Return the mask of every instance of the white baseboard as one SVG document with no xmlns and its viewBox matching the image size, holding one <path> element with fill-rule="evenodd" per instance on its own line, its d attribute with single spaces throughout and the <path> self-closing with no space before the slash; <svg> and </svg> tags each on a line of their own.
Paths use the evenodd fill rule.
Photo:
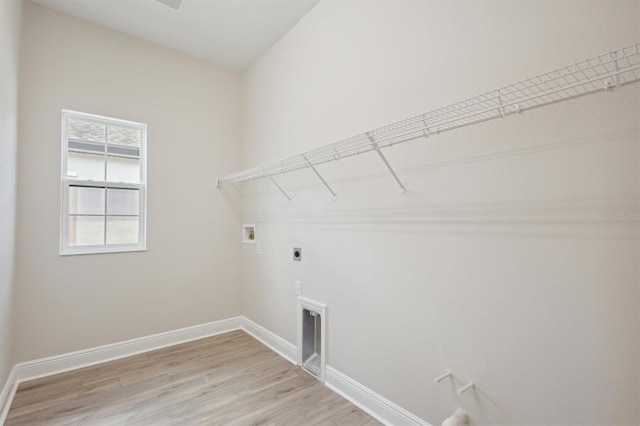
<svg viewBox="0 0 640 426">
<path fill-rule="evenodd" d="M 222 320 L 165 332 L 143 337 L 78 351 L 16 364 L 17 382 L 39 378 L 121 358 L 158 349 L 239 329 L 242 327 L 243 317 L 236 317 Z"/>
<path fill-rule="evenodd" d="M 325 379 L 325 385 L 339 394 L 384 424 L 397 426 L 406 425 L 431 426 L 430 424 L 349 377 L 331 366 L 326 366 Z M 294 364 L 297 357 L 297 347 L 284 339 L 245 317 L 243 321 L 243 329 L 264 344 Z"/>
<path fill-rule="evenodd" d="M 283 357 L 292 363 L 296 365 L 297 351 L 296 346 L 249 319 L 243 316 L 243 324 L 242 329 Z"/>
<path fill-rule="evenodd" d="M 6 419 L 9 409 L 17 388 L 17 371 L 15 365 L 11 371 L 0 394 L 0 425 L 3 425 Z"/>
<path fill-rule="evenodd" d="M 408 425 L 431 426 L 430 424 L 413 414 L 368 388 L 341 372 L 330 366 L 326 366 L 326 378 L 325 385 L 351 402 L 384 424 L 397 426 Z"/>
<path fill-rule="evenodd" d="M 227 319 L 166 332 L 102 346 L 17 364 L 13 368 L 0 395 L 0 426 L 4 422 L 18 385 L 22 381 L 30 380 L 142 353 L 239 329 L 243 330 L 295 365 L 298 352 L 296 346 L 270 331 L 245 317 L 240 316 Z M 383 423 L 389 425 L 409 425 L 430 426 L 428 423 L 337 370 L 326 365 L 325 385 L 339 394 Z"/>
</svg>

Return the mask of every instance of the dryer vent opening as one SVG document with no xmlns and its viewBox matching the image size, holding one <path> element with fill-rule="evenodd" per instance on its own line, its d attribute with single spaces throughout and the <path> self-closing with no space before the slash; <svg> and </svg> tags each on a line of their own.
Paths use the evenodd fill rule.
<svg viewBox="0 0 640 426">
<path fill-rule="evenodd" d="M 322 327 L 321 314 L 307 309 L 303 309 L 303 328 L 302 351 L 302 366 L 314 375 L 320 377 L 321 365 L 322 341 Z"/>
<path fill-rule="evenodd" d="M 324 381 L 325 373 L 325 365 L 326 341 L 325 337 L 326 325 L 326 305 L 301 297 L 298 298 L 299 305 L 298 324 L 298 365 L 319 379 Z"/>
</svg>

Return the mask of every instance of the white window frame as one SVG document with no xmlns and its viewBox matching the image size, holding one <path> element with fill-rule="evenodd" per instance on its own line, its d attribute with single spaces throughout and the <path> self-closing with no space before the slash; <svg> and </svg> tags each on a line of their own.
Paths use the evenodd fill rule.
<svg viewBox="0 0 640 426">
<path fill-rule="evenodd" d="M 60 255 L 69 255 L 124 252 L 146 251 L 146 208 L 147 202 L 146 198 L 147 188 L 146 176 L 147 162 L 147 128 L 146 124 L 69 110 L 62 109 L 61 189 L 60 242 Z M 135 127 L 141 129 L 141 141 L 139 154 L 140 160 L 140 183 L 130 183 L 88 180 L 80 179 L 67 175 L 68 139 L 66 135 L 66 122 L 68 116 L 76 117 L 89 121 L 94 121 L 102 124 L 129 127 Z M 69 246 L 68 239 L 69 231 L 68 227 L 69 195 L 69 187 L 79 185 L 88 187 L 122 189 L 135 189 L 140 190 L 138 238 L 138 244 L 111 244 L 76 246 Z"/>
</svg>

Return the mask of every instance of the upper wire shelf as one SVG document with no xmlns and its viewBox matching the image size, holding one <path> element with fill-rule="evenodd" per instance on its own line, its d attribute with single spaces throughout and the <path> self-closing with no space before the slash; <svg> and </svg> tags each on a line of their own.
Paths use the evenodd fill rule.
<svg viewBox="0 0 640 426">
<path fill-rule="evenodd" d="M 398 184 L 402 192 L 404 187 L 380 150 L 390 146 L 481 122 L 504 117 L 531 109 L 590 94 L 614 89 L 640 80 L 640 42 L 573 64 L 486 93 L 345 139 L 278 161 L 245 170 L 219 178 L 217 182 L 217 187 L 269 177 L 286 197 L 291 199 L 274 180 L 273 176 L 305 168 L 311 168 L 335 197 L 334 193 L 315 168 L 317 165 L 371 151 L 376 151 Z"/>
</svg>

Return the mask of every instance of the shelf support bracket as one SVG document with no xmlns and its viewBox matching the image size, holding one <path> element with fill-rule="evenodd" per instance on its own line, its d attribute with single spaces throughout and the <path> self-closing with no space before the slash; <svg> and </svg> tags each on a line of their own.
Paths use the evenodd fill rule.
<svg viewBox="0 0 640 426">
<path fill-rule="evenodd" d="M 371 133 L 367 133 L 367 136 L 371 142 L 373 148 L 377 153 L 382 161 L 389 171 L 398 185 L 400 189 L 400 193 L 405 193 L 405 188 L 404 186 L 393 169 L 390 165 L 386 158 L 382 153 L 375 139 Z"/>
<path fill-rule="evenodd" d="M 269 176 L 269 178 L 272 182 L 278 189 L 287 199 L 289 201 L 291 201 L 292 200 L 282 188 L 275 180 L 272 176 Z"/>
<path fill-rule="evenodd" d="M 335 147 L 336 146 L 332 147 L 332 150 L 336 153 L 333 156 L 336 161 L 341 159 L 341 157 L 339 153 L 336 149 Z"/>
<path fill-rule="evenodd" d="M 615 85 L 616 89 L 620 89 L 620 70 L 619 68 L 617 51 L 612 51 L 614 52 L 610 52 L 611 59 L 615 60 L 614 61 L 615 71 Z"/>
<path fill-rule="evenodd" d="M 311 168 L 311 169 L 321 181 L 324 185 L 329 191 L 332 195 L 334 200 L 338 197 L 335 193 L 316 169 L 309 161 L 305 155 L 302 155 L 306 163 L 307 167 Z"/>
<path fill-rule="evenodd" d="M 497 97 L 499 105 L 499 107 L 498 109 L 500 117 L 503 118 L 505 117 L 505 108 L 504 108 L 501 96 L 501 91 L 499 88 L 497 92 Z"/>
<path fill-rule="evenodd" d="M 424 137 L 427 138 L 429 137 L 431 133 L 430 132 L 429 126 L 427 123 L 426 118 L 426 114 L 424 114 L 423 117 L 422 122 L 424 126 L 423 133 Z"/>
</svg>

